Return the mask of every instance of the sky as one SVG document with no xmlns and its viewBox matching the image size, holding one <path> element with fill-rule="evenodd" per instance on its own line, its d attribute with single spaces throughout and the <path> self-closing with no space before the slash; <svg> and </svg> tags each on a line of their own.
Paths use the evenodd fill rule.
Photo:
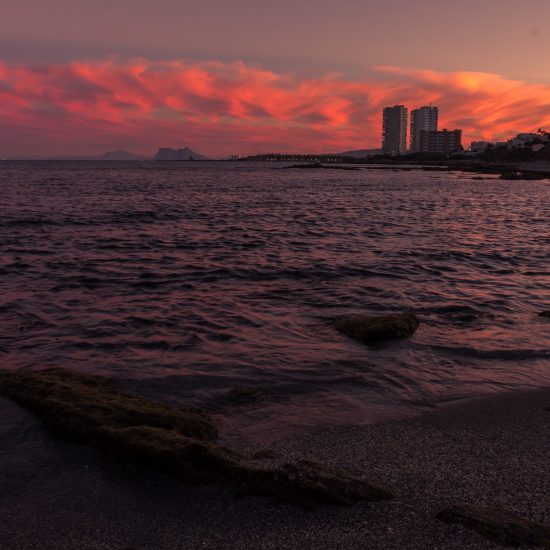
<svg viewBox="0 0 550 550">
<path fill-rule="evenodd" d="M 550 0 L 497 0 L 449 2 L 442 0 L 281 0 L 267 3 L 249 0 L 93 0 L 0 0 L 0 158 L 15 156 L 43 156 L 65 154 L 95 154 L 118 148 L 151 155 L 160 147 L 188 147 L 213 157 L 264 152 L 329 152 L 380 147 L 382 107 L 400 102 L 412 108 L 432 102 L 440 107 L 440 127 L 463 128 L 465 142 L 480 139 L 506 139 L 516 133 L 550 125 Z"/>
</svg>

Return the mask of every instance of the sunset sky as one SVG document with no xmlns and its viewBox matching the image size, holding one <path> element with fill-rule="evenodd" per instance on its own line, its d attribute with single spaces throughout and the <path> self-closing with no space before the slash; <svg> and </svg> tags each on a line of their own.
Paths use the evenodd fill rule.
<svg viewBox="0 0 550 550">
<path fill-rule="evenodd" d="M 440 127 L 463 128 L 467 145 L 473 139 L 505 139 L 516 133 L 550 125 L 550 6 L 549 0 L 444 2 L 440 0 L 281 0 L 271 3 L 248 0 L 155 0 L 0 0 L 0 157 L 94 154 L 117 148 L 152 155 L 159 146 L 189 147 L 210 156 L 276 151 L 328 152 L 380 146 L 381 107 L 399 102 L 412 108 L 431 102 L 440 107 Z"/>
</svg>

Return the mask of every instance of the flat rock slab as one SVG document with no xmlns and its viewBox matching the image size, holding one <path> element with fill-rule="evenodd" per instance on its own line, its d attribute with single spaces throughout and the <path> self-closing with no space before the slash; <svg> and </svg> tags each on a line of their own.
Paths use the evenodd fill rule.
<svg viewBox="0 0 550 550">
<path fill-rule="evenodd" d="M 180 435 L 204 441 L 211 441 L 217 437 L 217 430 L 208 414 L 194 407 L 172 407 L 146 399 L 140 396 L 118 390 L 106 378 L 82 374 L 59 368 L 53 368 L 32 372 L 5 373 L 0 380 L 0 392 L 27 407 L 40 416 L 46 426 L 74 441 L 86 443 L 93 439 L 102 428 L 121 429 L 136 427 L 147 427 L 165 430 L 172 430 Z"/>
<path fill-rule="evenodd" d="M 550 526 L 524 519 L 514 513 L 462 505 L 460 506 L 452 506 L 443 510 L 437 514 L 436 518 L 448 523 L 457 523 L 474 530 L 487 539 L 491 540 L 506 546 L 519 547 L 526 546 L 530 547 L 534 546 L 550 548 Z"/>
<path fill-rule="evenodd" d="M 415 315 L 411 313 L 403 313 L 381 316 L 360 316 L 348 319 L 342 320 L 336 322 L 336 328 L 345 335 L 362 343 L 370 344 L 390 339 L 406 338 L 412 335 L 417 329 L 419 325 L 419 321 Z"/>
<path fill-rule="evenodd" d="M 164 473 L 192 483 L 217 483 L 231 488 L 243 495 L 269 496 L 275 500 L 311 507 L 321 504 L 351 505 L 356 502 L 386 500 L 393 498 L 391 493 L 375 486 L 358 476 L 354 476 L 305 461 L 261 468 L 253 465 L 253 460 L 212 443 L 218 432 L 208 415 L 197 409 L 189 407 L 169 407 L 117 389 L 101 377 L 82 375 L 64 369 L 56 368 L 33 372 L 5 372 L 0 375 L 0 392 L 36 413 L 53 433 L 69 441 L 90 446 L 99 451 Z"/>
</svg>

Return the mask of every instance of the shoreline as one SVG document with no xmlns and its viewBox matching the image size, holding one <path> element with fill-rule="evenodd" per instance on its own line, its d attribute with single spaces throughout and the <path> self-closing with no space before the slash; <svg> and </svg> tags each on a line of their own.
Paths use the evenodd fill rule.
<svg viewBox="0 0 550 550">
<path fill-rule="evenodd" d="M 131 545 L 147 549 L 198 548 L 371 548 L 375 549 L 466 548 L 500 548 L 467 528 L 433 519 L 445 505 L 469 504 L 513 512 L 529 520 L 550 524 L 550 473 L 546 467 L 550 451 L 550 388 L 494 394 L 449 404 L 407 420 L 364 426 L 311 432 L 303 437 L 291 438 L 269 446 L 278 461 L 303 458 L 364 473 L 369 480 L 395 492 L 397 499 L 389 502 L 360 503 L 350 507 L 324 506 L 308 512 L 290 505 L 276 505 L 263 498 L 234 498 L 229 492 L 213 486 L 190 486 L 98 455 L 88 449 L 63 443 L 47 435 L 36 418 L 7 400 L 1 400 L 14 424 L 15 449 L 4 446 L 0 515 L 3 525 L 4 548 L 83 548 L 116 549 Z M 21 448 L 39 453 L 26 470 L 20 459 Z"/>
</svg>

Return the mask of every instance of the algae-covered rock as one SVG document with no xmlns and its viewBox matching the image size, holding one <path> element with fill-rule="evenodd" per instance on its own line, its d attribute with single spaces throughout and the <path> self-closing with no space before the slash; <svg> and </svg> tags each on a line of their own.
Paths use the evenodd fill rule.
<svg viewBox="0 0 550 550">
<path fill-rule="evenodd" d="M 245 457 L 215 444 L 211 441 L 218 432 L 209 417 L 200 410 L 188 407 L 170 407 L 118 390 L 103 378 L 78 374 L 58 368 L 34 372 L 4 373 L 0 378 L 0 392 L 34 411 L 52 432 L 70 441 L 91 446 L 99 451 L 173 476 L 188 482 L 199 483 L 218 483 L 232 488 L 242 495 L 268 496 L 274 499 L 310 507 L 320 503 L 351 504 L 360 500 L 384 500 L 392 498 L 391 494 L 359 478 L 340 473 L 309 463 L 302 462 L 270 468 L 257 468 Z"/>
<path fill-rule="evenodd" d="M 267 449 L 263 449 L 256 452 L 251 456 L 252 460 L 271 460 L 276 459 L 277 455 L 273 450 Z"/>
<path fill-rule="evenodd" d="M 244 495 L 268 495 L 278 501 L 295 503 L 310 508 L 320 504 L 351 505 L 358 501 L 375 501 L 390 500 L 394 498 L 390 492 L 369 483 L 359 477 L 351 477 L 344 472 L 340 472 L 309 461 L 302 460 L 294 464 L 284 464 L 280 468 L 268 469 L 251 469 L 247 472 L 243 472 L 236 486 L 237 491 Z"/>
<path fill-rule="evenodd" d="M 419 325 L 419 321 L 415 315 L 411 313 L 404 313 L 381 316 L 360 316 L 348 319 L 337 321 L 336 328 L 345 335 L 360 342 L 368 344 L 390 339 L 405 338 L 411 336 L 415 332 Z"/>
<path fill-rule="evenodd" d="M 117 389 L 106 379 L 101 377 L 79 374 L 60 368 L 53 368 L 34 372 L 11 373 L 3 378 L 0 387 L 3 394 L 26 406 L 38 414 L 47 426 L 61 435 L 78 442 L 89 443 L 97 437 L 100 429 L 107 427 L 111 428 L 148 427 L 173 430 L 183 435 L 201 440 L 213 440 L 217 435 L 217 429 L 207 414 L 198 409 L 190 407 L 170 407 Z"/>
<path fill-rule="evenodd" d="M 525 519 L 511 512 L 492 510 L 466 505 L 448 507 L 438 513 L 436 518 L 449 523 L 457 523 L 474 530 L 487 539 L 497 542 L 503 545 L 518 547 L 523 546 L 534 546 L 550 548 L 550 526 Z"/>
</svg>

